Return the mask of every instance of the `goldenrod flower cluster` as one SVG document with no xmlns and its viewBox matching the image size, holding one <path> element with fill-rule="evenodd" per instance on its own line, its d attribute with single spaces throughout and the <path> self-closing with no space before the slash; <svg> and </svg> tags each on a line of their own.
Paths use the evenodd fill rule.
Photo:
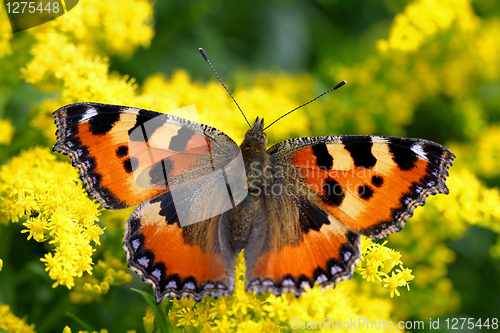
<svg viewBox="0 0 500 333">
<path fill-rule="evenodd" d="M 168 314 L 168 323 L 170 329 L 179 328 L 186 332 L 274 332 L 290 326 L 291 320 L 296 317 L 305 322 L 323 321 L 324 317 L 337 321 L 348 321 L 352 318 L 366 318 L 372 321 L 383 320 L 390 320 L 393 307 L 389 299 L 372 295 L 368 297 L 359 290 L 359 281 L 344 281 L 334 289 L 325 289 L 316 285 L 299 298 L 292 294 L 285 294 L 278 297 L 269 293 L 260 295 L 253 292 L 246 292 L 244 286 L 244 278 L 246 268 L 242 254 L 238 257 L 235 278 L 236 282 L 233 295 L 216 299 L 207 296 L 200 302 L 196 302 L 190 298 L 170 299 L 171 304 L 161 305 Z M 364 240 L 363 260 L 368 261 L 382 260 L 385 264 L 386 272 L 390 272 L 393 266 L 400 263 L 400 254 L 381 245 L 370 244 L 370 240 Z M 405 285 L 414 277 L 406 271 L 400 275 L 403 270 L 396 272 L 397 280 L 396 286 L 386 287 L 397 294 L 397 286 Z M 392 283 L 392 281 L 379 279 L 379 284 Z M 299 329 L 298 332 L 307 331 Z M 149 311 L 148 321 L 151 315 Z M 159 318 L 154 320 L 165 320 Z M 370 330 L 361 329 L 366 332 Z M 358 306 L 363 303 L 363 307 Z"/>
<path fill-rule="evenodd" d="M 397 288 L 400 287 L 407 287 L 410 291 L 409 282 L 415 277 L 411 274 L 412 270 L 403 267 L 400 259 L 402 254 L 384 246 L 389 242 L 385 241 L 381 244 L 376 243 L 369 239 L 363 237 L 361 246 L 362 252 L 362 256 L 360 262 L 356 267 L 356 271 L 369 282 L 377 282 L 382 284 L 384 288 L 389 289 L 392 298 L 395 293 L 398 297 L 400 294 Z M 396 266 L 400 267 L 393 271 L 393 270 Z"/>
<path fill-rule="evenodd" d="M 419 0 L 409 4 L 401 14 L 397 14 L 390 32 L 388 40 L 380 40 L 377 45 L 380 51 L 385 51 L 388 49 L 400 50 L 406 52 L 417 51 L 421 45 L 441 31 L 450 29 L 452 25 L 460 32 L 466 32 L 475 28 L 479 23 L 474 14 L 471 4 L 468 0 Z"/>
<path fill-rule="evenodd" d="M 46 148 L 33 148 L 13 158 L 7 164 L 0 166 L 0 194 L 2 198 L 0 202 L 1 219 L 0 223 L 15 222 L 22 221 L 25 228 L 22 232 L 27 234 L 27 240 L 32 238 L 38 242 L 48 242 L 54 248 L 42 258 L 51 278 L 55 281 L 53 286 L 64 285 L 70 289 L 74 286 L 74 279 L 92 271 L 92 254 L 94 250 L 92 244 L 100 245 L 99 237 L 104 231 L 95 223 L 99 214 L 98 205 L 88 198 L 78 177 L 78 172 L 69 163 L 56 161 L 55 156 Z"/>
<path fill-rule="evenodd" d="M 35 333 L 35 324 L 27 324 L 25 319 L 18 318 L 12 313 L 9 306 L 4 304 L 0 304 L 0 330 L 4 330 L 8 332 L 23 333 Z"/>
<path fill-rule="evenodd" d="M 126 285 L 132 280 L 132 276 L 128 272 L 127 266 L 123 259 L 120 259 L 113 256 L 111 252 L 107 251 L 104 254 L 104 260 L 99 259 L 96 265 L 94 265 L 92 275 L 85 275 L 75 281 L 75 286 L 69 295 L 72 302 L 77 303 L 88 303 L 102 300 L 102 295 L 107 294 L 111 286 L 116 287 Z"/>
</svg>

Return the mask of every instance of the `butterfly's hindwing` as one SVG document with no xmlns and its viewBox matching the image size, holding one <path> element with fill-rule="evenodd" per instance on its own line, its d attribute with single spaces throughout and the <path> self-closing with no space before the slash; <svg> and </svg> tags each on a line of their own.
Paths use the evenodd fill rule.
<svg viewBox="0 0 500 333">
<path fill-rule="evenodd" d="M 199 301 L 205 296 L 212 296 L 216 297 L 232 294 L 234 282 L 234 262 L 225 263 L 219 240 L 219 226 L 220 216 L 184 227 L 180 226 L 175 206 L 169 192 L 139 205 L 127 222 L 124 244 L 130 268 L 137 272 L 142 278 L 153 286 L 158 304 L 166 297 L 173 297 L 189 296 Z"/>
</svg>

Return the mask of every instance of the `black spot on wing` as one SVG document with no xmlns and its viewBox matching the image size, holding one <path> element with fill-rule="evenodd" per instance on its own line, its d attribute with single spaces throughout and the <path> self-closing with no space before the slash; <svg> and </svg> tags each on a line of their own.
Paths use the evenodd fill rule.
<svg viewBox="0 0 500 333">
<path fill-rule="evenodd" d="M 130 174 L 131 173 L 138 169 L 139 164 L 139 160 L 137 158 L 133 157 L 129 158 L 127 158 L 127 159 L 123 161 L 123 166 L 126 172 Z"/>
<path fill-rule="evenodd" d="M 329 170 L 332 168 L 333 164 L 333 159 L 329 152 L 328 151 L 326 144 L 322 143 L 323 144 L 317 144 L 312 146 L 312 149 L 315 156 L 316 156 L 317 164 L 320 168 L 324 169 Z"/>
<path fill-rule="evenodd" d="M 133 215 L 134 216 L 131 216 L 127 222 L 129 227 L 130 228 L 132 233 L 134 234 L 139 230 L 141 226 L 141 222 L 139 218 Z"/>
<path fill-rule="evenodd" d="M 172 137 L 170 142 L 169 149 L 173 151 L 180 152 L 184 151 L 189 141 L 195 133 L 194 131 L 188 128 L 183 127 L 178 130 L 177 135 Z"/>
<path fill-rule="evenodd" d="M 136 122 L 133 128 L 128 131 L 129 136 L 129 140 L 134 141 L 147 141 L 154 131 L 160 127 L 165 123 L 166 116 L 160 113 L 144 110 L 140 110 L 137 116 Z"/>
<path fill-rule="evenodd" d="M 354 163 L 356 167 L 362 167 L 370 169 L 373 168 L 377 161 L 372 152 L 372 141 L 371 137 L 367 136 L 346 136 L 342 138 L 342 142 L 345 146 L 345 148 L 350 154 L 353 159 Z"/>
<path fill-rule="evenodd" d="M 319 231 L 323 224 L 331 224 L 326 213 L 320 209 L 314 206 L 309 202 L 304 200 L 300 200 L 299 204 L 300 212 L 299 214 L 302 230 L 304 233 L 308 233 L 310 229 L 311 230 Z"/>
<path fill-rule="evenodd" d="M 116 156 L 119 158 L 125 157 L 128 153 L 128 147 L 124 145 L 123 145 L 119 147 L 118 147 L 116 151 Z"/>
<path fill-rule="evenodd" d="M 398 138 L 390 138 L 389 146 L 389 150 L 392 156 L 393 161 L 396 163 L 401 170 L 410 170 L 414 168 L 416 163 L 419 159 L 417 154 L 410 149 L 414 143 L 414 141 L 406 139 Z"/>
<path fill-rule="evenodd" d="M 370 199 L 373 195 L 374 192 L 373 191 L 370 186 L 364 185 L 362 185 L 358 187 L 358 195 L 359 195 L 361 199 L 366 200 Z"/>
<path fill-rule="evenodd" d="M 114 125 L 120 118 L 120 114 L 115 106 L 100 105 L 97 107 L 93 107 L 99 112 L 99 116 L 92 117 L 88 120 L 90 132 L 94 135 L 103 135 L 107 133 L 112 129 Z"/>
<path fill-rule="evenodd" d="M 378 175 L 374 175 L 371 180 L 373 185 L 377 187 L 381 187 L 383 184 L 384 183 L 384 179 L 380 176 Z"/>
<path fill-rule="evenodd" d="M 167 159 L 165 159 L 158 162 L 153 166 L 149 172 L 150 180 L 151 184 L 155 185 L 156 184 L 166 184 L 167 182 L 167 178 L 172 169 L 173 165 L 172 161 Z"/>
<path fill-rule="evenodd" d="M 152 205 L 153 204 L 159 202 L 160 202 L 160 208 L 159 215 L 164 217 L 166 222 L 169 224 L 172 224 L 179 223 L 179 219 L 175 207 L 172 196 L 170 192 L 166 192 L 166 193 L 160 196 L 155 199 L 151 200 Z"/>
<path fill-rule="evenodd" d="M 345 198 L 345 193 L 343 188 L 341 184 L 338 183 L 338 182 L 331 178 L 328 178 L 323 186 L 323 195 L 326 202 L 332 205 L 338 206 L 342 204 L 342 203 Z"/>
</svg>

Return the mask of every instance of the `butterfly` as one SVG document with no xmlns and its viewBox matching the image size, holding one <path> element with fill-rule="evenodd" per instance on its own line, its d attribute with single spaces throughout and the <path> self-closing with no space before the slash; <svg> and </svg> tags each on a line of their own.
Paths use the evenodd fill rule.
<svg viewBox="0 0 500 333">
<path fill-rule="evenodd" d="M 361 236 L 378 239 L 400 230 L 417 206 L 422 206 L 429 195 L 449 192 L 445 181 L 455 157 L 448 149 L 436 143 L 421 139 L 374 136 L 332 136 L 292 138 L 266 149 L 267 137 L 262 119 L 257 118 L 239 146 L 228 136 L 218 129 L 175 116 L 131 107 L 91 103 L 78 103 L 65 106 L 54 112 L 57 140 L 53 150 L 71 157 L 73 165 L 78 168 L 88 193 L 106 209 L 120 209 L 138 205 L 127 221 L 123 246 L 126 252 L 129 267 L 153 286 L 158 304 L 167 297 L 191 297 L 198 301 L 207 296 L 219 297 L 232 294 L 235 282 L 235 259 L 243 249 L 246 263 L 246 291 L 264 292 L 302 294 L 316 283 L 324 287 L 334 286 L 339 282 L 350 278 L 359 259 Z"/>
</svg>

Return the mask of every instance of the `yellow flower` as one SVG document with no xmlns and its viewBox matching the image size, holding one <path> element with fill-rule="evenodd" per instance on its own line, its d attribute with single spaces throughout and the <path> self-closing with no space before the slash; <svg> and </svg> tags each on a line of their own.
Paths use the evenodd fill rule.
<svg viewBox="0 0 500 333">
<path fill-rule="evenodd" d="M 389 276 L 383 279 L 383 284 L 384 288 L 390 289 L 390 296 L 393 297 L 395 292 L 396 296 L 400 296 L 400 292 L 396 289 L 400 286 L 400 280 L 398 276 L 393 272 L 392 271 L 392 276 Z"/>
<path fill-rule="evenodd" d="M 189 308 L 183 308 L 177 311 L 177 326 L 185 326 L 183 327 L 189 326 L 193 326 L 196 321 L 195 318 L 195 312 L 191 311 L 193 310 Z"/>
<path fill-rule="evenodd" d="M 0 303 L 0 329 L 6 330 L 7 332 L 32 333 L 36 332 L 34 329 L 35 325 L 33 324 L 29 325 L 26 323 L 26 319 L 21 319 L 15 316 L 11 311 L 9 306 Z"/>
<path fill-rule="evenodd" d="M 199 327 L 204 327 L 209 324 L 212 318 L 211 313 L 210 305 L 208 304 L 198 304 L 195 310 L 194 309 L 195 314 L 195 318 L 192 322 L 194 326 Z"/>
<path fill-rule="evenodd" d="M 70 300 L 74 303 L 87 303 L 95 301 L 99 301 L 103 298 L 100 296 L 107 294 L 111 286 L 121 286 L 127 284 L 132 280 L 132 276 L 128 272 L 127 265 L 119 259 L 113 256 L 109 251 L 104 251 L 103 260 L 99 259 L 94 267 L 92 275 L 87 274 L 76 280 L 75 285 L 70 294 Z"/>
<path fill-rule="evenodd" d="M 230 320 L 229 321 L 228 316 L 224 315 L 221 320 L 215 318 L 213 330 L 214 332 L 225 333 L 232 333 L 233 331 L 234 324 L 232 324 Z"/>
<path fill-rule="evenodd" d="M 190 309 L 194 307 L 196 303 L 196 302 L 194 299 L 186 297 L 182 297 L 179 299 L 171 299 L 171 303 L 172 302 L 175 309 L 189 308 Z"/>
<path fill-rule="evenodd" d="M 70 289 L 74 286 L 74 279 L 82 276 L 84 272 L 91 273 L 92 269 L 92 255 L 95 250 L 91 244 L 99 245 L 99 237 L 103 232 L 101 228 L 95 224 L 99 213 L 97 204 L 90 201 L 84 191 L 76 170 L 69 163 L 56 161 L 54 156 L 45 148 L 33 148 L 11 159 L 8 163 L 0 167 L 0 193 L 4 199 L 0 203 L 0 210 L 7 219 L 4 223 L 10 221 L 17 222 L 21 219 L 25 219 L 23 232 L 29 233 L 28 239 L 32 238 L 39 242 L 46 241 L 53 246 L 52 252 L 48 253 L 41 259 L 45 264 L 50 277 L 56 281 L 52 286 L 63 285 Z"/>
<path fill-rule="evenodd" d="M 146 311 L 146 315 L 143 318 L 144 327 L 146 332 L 147 333 L 152 333 L 154 330 L 154 313 L 151 307 L 147 307 Z"/>
<path fill-rule="evenodd" d="M 10 144 L 14 131 L 14 127 L 12 126 L 10 122 L 4 119 L 0 119 L 0 145 L 6 145 Z M 0 54 L 1 52 L 1 45 L 0 47 Z"/>
<path fill-rule="evenodd" d="M 473 29 L 477 26 L 478 22 L 469 0 L 419 0 L 410 4 L 405 8 L 404 12 L 396 16 L 394 24 L 391 29 L 390 35 L 387 41 L 378 41 L 379 51 L 385 51 L 390 48 L 403 51 L 417 51 L 425 41 L 440 31 L 449 29 L 454 24 L 459 30 L 466 31 Z"/>
</svg>

